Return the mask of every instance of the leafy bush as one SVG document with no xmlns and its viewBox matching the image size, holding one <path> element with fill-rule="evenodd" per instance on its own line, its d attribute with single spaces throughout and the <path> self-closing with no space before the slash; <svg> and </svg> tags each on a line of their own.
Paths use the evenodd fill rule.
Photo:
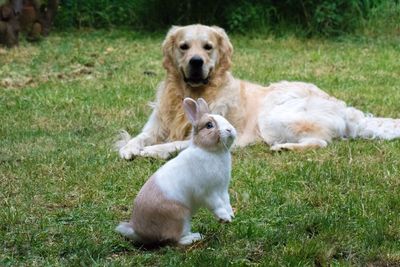
<svg viewBox="0 0 400 267">
<path fill-rule="evenodd" d="M 371 5 L 364 8 L 368 8 L 368 15 L 367 19 L 363 22 L 363 26 L 361 29 L 363 32 L 363 34 L 372 35 L 382 35 L 382 34 L 395 36 L 399 36 L 400 30 L 400 5 L 399 1 L 382 1 L 382 3 Z"/>
<path fill-rule="evenodd" d="M 56 25 L 60 28 L 73 27 L 95 27 L 106 28 L 114 26 L 126 26 L 146 30 L 164 30 L 172 25 L 182 25 L 194 23 L 215 24 L 224 27 L 230 31 L 243 33 L 251 31 L 270 30 L 275 31 L 282 28 L 295 30 L 308 36 L 315 35 L 331 36 L 351 32 L 365 24 L 365 21 L 369 19 L 371 14 L 377 11 L 384 12 L 389 12 L 388 8 L 392 9 L 393 5 L 398 6 L 398 0 L 274 0 L 208 0 L 198 1 L 190 0 L 186 1 L 176 0 L 165 1 L 161 0 L 133 0 L 129 1 L 115 0 L 88 0 L 84 1 L 72 0 L 63 0 Z"/>
<path fill-rule="evenodd" d="M 245 33 L 252 29 L 255 30 L 261 30 L 259 29 L 269 30 L 270 26 L 271 26 L 273 17 L 276 16 L 276 8 L 272 5 L 264 5 L 260 3 L 252 3 L 245 1 L 243 3 L 236 5 L 231 8 L 227 14 L 226 21 L 226 27 L 230 30 L 236 32 Z"/>
<path fill-rule="evenodd" d="M 136 10 L 137 1 L 109 0 L 88 0 L 84 1 L 72 0 L 61 0 L 61 4 L 59 10 L 55 23 L 56 27 L 64 29 L 66 28 L 75 27 L 79 28 L 82 27 L 107 28 L 114 26 L 135 26 L 138 20 Z"/>
<path fill-rule="evenodd" d="M 321 1 L 309 0 L 288 0 L 284 1 L 279 1 L 276 6 L 278 15 L 278 21 L 300 26 L 307 35 L 319 34 L 326 35 L 337 35 L 346 32 L 351 32 L 358 26 L 364 15 L 361 11 L 360 6 L 362 5 L 362 1 L 356 0 L 325 0 Z"/>
</svg>

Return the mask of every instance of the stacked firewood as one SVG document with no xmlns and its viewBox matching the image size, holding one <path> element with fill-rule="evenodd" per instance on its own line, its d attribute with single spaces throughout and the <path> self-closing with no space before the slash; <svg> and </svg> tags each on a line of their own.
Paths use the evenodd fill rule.
<svg viewBox="0 0 400 267">
<path fill-rule="evenodd" d="M 8 47 L 18 45 L 19 38 L 19 34 L 21 31 L 26 34 L 26 36 L 29 41 L 34 41 L 39 40 L 41 36 L 47 36 L 49 33 L 57 11 L 59 0 L 49 0 L 44 3 L 44 1 L 38 0 L 0 0 L 0 44 L 6 45 Z"/>
</svg>

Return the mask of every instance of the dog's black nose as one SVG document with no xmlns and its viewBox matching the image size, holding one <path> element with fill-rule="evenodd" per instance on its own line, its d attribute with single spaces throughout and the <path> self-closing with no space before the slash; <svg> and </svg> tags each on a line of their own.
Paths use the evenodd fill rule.
<svg viewBox="0 0 400 267">
<path fill-rule="evenodd" d="M 193 56 L 190 60 L 189 62 L 190 66 L 197 68 L 202 67 L 204 62 L 202 58 L 199 56 Z"/>
</svg>

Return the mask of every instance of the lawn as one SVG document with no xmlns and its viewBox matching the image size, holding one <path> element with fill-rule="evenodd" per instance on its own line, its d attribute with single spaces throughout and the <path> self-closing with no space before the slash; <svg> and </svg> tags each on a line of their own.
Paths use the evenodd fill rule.
<svg viewBox="0 0 400 267">
<path fill-rule="evenodd" d="M 264 143 L 233 151 L 233 169 L 230 193 L 236 216 L 232 224 L 219 224 L 208 211 L 200 211 L 193 219 L 193 229 L 205 234 L 204 240 L 186 248 L 166 247 L 150 250 L 136 247 L 113 231 L 118 222 L 129 218 L 133 198 L 147 178 L 165 162 L 161 160 L 140 158 L 124 162 L 111 148 L 118 129 L 126 129 L 132 134 L 138 134 L 151 111 L 147 103 L 154 99 L 156 86 L 164 77 L 161 49 L 162 35 L 146 35 L 117 30 L 56 33 L 39 43 L 22 43 L 18 49 L 0 51 L 0 265 L 49 266 L 66 265 L 161 266 L 240 266 L 251 265 L 274 266 L 400 266 L 400 141 L 336 140 L 326 148 L 302 153 L 292 152 L 272 153 Z M 334 40 L 312 39 L 305 40 L 289 36 L 279 38 L 231 36 L 235 48 L 233 72 L 236 77 L 264 84 L 285 79 L 312 82 L 333 95 L 362 110 L 386 117 L 400 117 L 400 41 L 398 37 L 361 38 L 349 37 Z"/>
</svg>

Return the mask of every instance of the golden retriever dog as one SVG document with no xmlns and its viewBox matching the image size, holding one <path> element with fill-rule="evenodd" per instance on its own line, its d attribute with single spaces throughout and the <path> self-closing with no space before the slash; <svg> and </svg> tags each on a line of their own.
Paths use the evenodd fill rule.
<svg viewBox="0 0 400 267">
<path fill-rule="evenodd" d="M 120 156 L 125 159 L 130 159 L 136 156 L 167 158 L 174 152 L 184 149 L 188 146 L 191 127 L 184 115 L 182 100 L 187 97 L 196 99 L 202 97 L 208 102 L 212 113 L 224 116 L 237 130 L 238 136 L 234 147 L 242 147 L 255 142 L 263 141 L 271 146 L 271 150 L 300 150 L 324 147 L 334 138 L 370 138 L 391 139 L 400 137 L 400 120 L 367 116 L 362 112 L 327 94 L 314 85 L 308 83 L 283 81 L 264 86 L 237 79 L 230 73 L 231 59 L 233 48 L 228 36 L 222 28 L 197 24 L 181 27 L 173 26 L 169 31 L 162 45 L 164 58 L 163 65 L 167 72 L 166 79 L 159 85 L 153 110 L 141 133 L 132 139 L 127 132 L 123 132 L 120 140 L 116 143 Z"/>
</svg>

